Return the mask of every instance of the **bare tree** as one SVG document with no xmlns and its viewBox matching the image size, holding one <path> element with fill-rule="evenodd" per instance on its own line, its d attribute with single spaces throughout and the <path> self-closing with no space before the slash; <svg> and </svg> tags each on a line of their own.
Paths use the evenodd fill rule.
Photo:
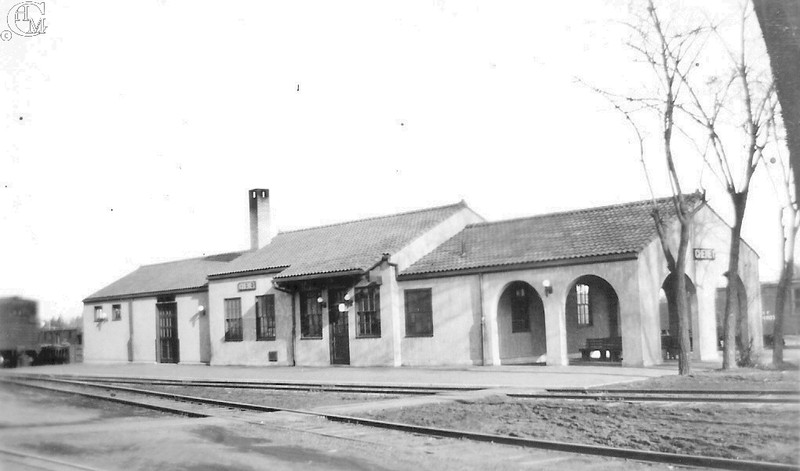
<svg viewBox="0 0 800 471">
<path fill-rule="evenodd" d="M 591 86 L 591 88 L 609 100 L 616 110 L 622 113 L 626 120 L 634 128 L 639 144 L 640 159 L 652 198 L 652 215 L 670 276 L 673 281 L 668 287 L 678 316 L 679 375 L 691 374 L 690 347 L 690 311 L 686 281 L 687 255 L 694 215 L 699 206 L 691 204 L 683 189 L 674 155 L 674 138 L 677 130 L 676 115 L 680 103 L 679 98 L 694 61 L 702 46 L 699 42 L 706 33 L 702 27 L 688 28 L 678 32 L 671 32 L 664 24 L 653 1 L 649 0 L 645 12 L 633 22 L 624 24 L 633 31 L 633 39 L 626 44 L 648 65 L 655 78 L 657 88 L 651 96 L 634 96 L 616 95 Z M 642 111 L 651 112 L 658 117 L 663 154 L 672 196 L 673 206 L 679 229 L 678 247 L 674 250 L 669 241 L 669 228 L 656 201 L 649 171 L 645 162 L 644 140 L 636 114 Z"/>
<path fill-rule="evenodd" d="M 747 52 L 746 29 L 752 14 L 749 3 L 743 3 L 740 17 L 739 32 L 739 51 L 734 52 L 724 41 L 717 27 L 711 27 L 730 57 L 732 65 L 730 75 L 723 80 L 711 79 L 709 83 L 718 85 L 713 93 L 703 94 L 682 74 L 681 79 L 690 99 L 688 104 L 677 106 L 703 129 L 706 135 L 706 144 L 700 153 L 706 163 L 725 189 L 730 198 L 733 208 L 733 221 L 730 240 L 725 303 L 723 356 L 723 369 L 730 369 L 736 366 L 737 331 L 741 331 L 741 324 L 746 320 L 746 306 L 738 300 L 744 296 L 739 291 L 743 285 L 739 271 L 741 234 L 751 182 L 768 144 L 776 103 L 773 83 L 768 70 L 759 71 L 751 65 Z M 744 152 L 729 152 L 730 146 L 719 128 L 719 121 L 723 113 L 731 114 L 741 130 L 745 143 Z M 750 347 L 753 339 L 740 339 L 741 363 L 750 364 Z M 735 175 L 737 167 L 741 169 L 741 176 Z M 711 101 L 704 101 L 703 96 L 711 96 Z M 734 138 L 733 142 L 741 142 Z"/>
<path fill-rule="evenodd" d="M 783 346 L 784 340 L 783 328 L 786 315 L 786 305 L 790 297 L 792 280 L 794 275 L 794 255 L 798 230 L 800 226 L 800 208 L 796 191 L 797 187 L 793 177 L 795 164 L 791 160 L 778 154 L 778 157 L 770 160 L 778 169 L 771 172 L 773 181 L 779 192 L 778 196 L 782 201 L 780 206 L 779 217 L 782 229 L 781 245 L 782 267 L 777 290 L 773 336 L 773 366 L 780 367 L 783 363 Z"/>
</svg>

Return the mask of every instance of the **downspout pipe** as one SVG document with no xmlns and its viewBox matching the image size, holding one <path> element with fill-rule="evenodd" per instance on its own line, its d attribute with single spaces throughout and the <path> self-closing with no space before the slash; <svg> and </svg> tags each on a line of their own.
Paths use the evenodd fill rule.
<svg viewBox="0 0 800 471">
<path fill-rule="evenodd" d="M 279 286 L 277 282 L 273 278 L 272 282 L 273 286 L 276 290 L 289 294 L 290 294 L 291 298 L 292 314 L 292 323 L 291 348 L 291 366 L 296 366 L 296 318 L 295 295 L 295 291 L 288 289 Z"/>
<path fill-rule="evenodd" d="M 485 345 L 485 315 L 483 307 L 484 300 L 483 279 L 483 274 L 479 272 L 478 276 L 479 290 L 479 303 L 480 325 L 481 366 L 486 366 Z"/>
</svg>

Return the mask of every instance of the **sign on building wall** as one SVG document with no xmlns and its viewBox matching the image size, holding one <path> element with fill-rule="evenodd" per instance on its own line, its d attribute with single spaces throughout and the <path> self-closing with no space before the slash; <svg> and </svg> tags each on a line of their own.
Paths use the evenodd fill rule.
<svg viewBox="0 0 800 471">
<path fill-rule="evenodd" d="M 244 291 L 255 290 L 256 288 L 256 282 L 254 281 L 245 281 L 237 283 L 237 287 L 238 291 Z"/>
<path fill-rule="evenodd" d="M 693 252 L 694 252 L 694 260 L 715 260 L 715 254 L 714 249 L 704 248 L 695 248 Z"/>
</svg>

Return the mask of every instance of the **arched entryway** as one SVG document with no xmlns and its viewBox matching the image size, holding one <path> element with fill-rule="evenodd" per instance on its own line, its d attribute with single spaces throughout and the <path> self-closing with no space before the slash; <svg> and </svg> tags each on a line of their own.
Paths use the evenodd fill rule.
<svg viewBox="0 0 800 471">
<path fill-rule="evenodd" d="M 497 318 L 500 360 L 502 364 L 541 363 L 546 362 L 546 338 L 544 308 L 541 298 L 534 288 L 528 283 L 521 281 L 516 281 L 508 284 L 499 298 Z"/>
<path fill-rule="evenodd" d="M 586 360 L 621 360 L 622 352 L 622 344 L 619 317 L 619 300 L 616 292 L 609 282 L 599 276 L 591 275 L 585 275 L 578 278 L 571 284 L 567 295 L 565 309 L 568 353 L 570 358 L 580 358 Z"/>
<path fill-rule="evenodd" d="M 664 359 L 677 359 L 678 349 L 679 322 L 678 320 L 676 290 L 677 286 L 674 275 L 670 274 L 665 279 L 660 290 L 659 301 L 661 340 L 661 348 Z M 693 330 L 696 323 L 695 317 L 698 309 L 696 289 L 691 279 L 686 274 L 685 277 L 689 303 L 689 321 L 690 344 L 693 349 L 694 341 L 694 334 Z"/>
</svg>

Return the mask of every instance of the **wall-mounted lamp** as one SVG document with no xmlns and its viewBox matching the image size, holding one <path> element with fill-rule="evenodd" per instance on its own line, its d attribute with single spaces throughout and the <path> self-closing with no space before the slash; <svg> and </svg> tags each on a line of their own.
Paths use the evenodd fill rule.
<svg viewBox="0 0 800 471">
<path fill-rule="evenodd" d="M 548 296 L 553 293 L 553 288 L 551 283 L 550 280 L 544 280 L 542 284 L 544 289 L 545 296 Z"/>
<path fill-rule="evenodd" d="M 202 316 L 206 314 L 205 306 L 201 305 L 198 308 L 198 312 L 200 316 Z"/>
<path fill-rule="evenodd" d="M 344 303 L 339 303 L 338 306 L 338 311 L 341 312 L 347 312 L 348 308 L 346 304 Z"/>
<path fill-rule="evenodd" d="M 324 308 L 328 306 L 327 305 L 325 302 L 323 297 L 321 296 L 317 298 L 318 305 L 319 303 L 323 309 Z"/>
</svg>

